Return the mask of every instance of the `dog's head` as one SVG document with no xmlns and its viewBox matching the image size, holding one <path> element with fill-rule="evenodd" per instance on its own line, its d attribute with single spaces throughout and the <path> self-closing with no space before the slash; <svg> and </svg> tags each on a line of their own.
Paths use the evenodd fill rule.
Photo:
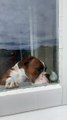
<svg viewBox="0 0 67 120">
<path fill-rule="evenodd" d="M 36 79 L 40 74 L 42 72 L 45 70 L 46 72 L 46 67 L 43 62 L 41 62 L 38 58 L 31 56 L 27 58 L 22 61 L 18 64 L 21 69 L 22 66 L 25 70 L 25 72 L 28 77 L 30 81 L 34 83 Z"/>
</svg>

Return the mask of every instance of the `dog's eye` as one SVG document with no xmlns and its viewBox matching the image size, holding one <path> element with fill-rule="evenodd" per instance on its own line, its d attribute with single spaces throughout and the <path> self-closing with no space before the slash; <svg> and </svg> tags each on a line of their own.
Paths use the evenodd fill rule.
<svg viewBox="0 0 67 120">
<path fill-rule="evenodd" d="M 41 67 L 36 68 L 36 70 L 39 74 L 40 73 L 44 70 L 43 66 L 39 66 Z"/>
<path fill-rule="evenodd" d="M 41 72 L 42 72 L 42 69 L 40 68 L 36 68 L 36 71 Z"/>
</svg>

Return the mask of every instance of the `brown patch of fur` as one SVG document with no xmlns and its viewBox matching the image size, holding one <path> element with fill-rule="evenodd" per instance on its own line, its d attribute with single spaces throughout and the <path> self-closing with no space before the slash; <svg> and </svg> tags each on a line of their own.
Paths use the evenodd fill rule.
<svg viewBox="0 0 67 120">
<path fill-rule="evenodd" d="M 11 69 L 6 70 L 1 76 L 0 79 L 0 85 L 5 85 L 6 84 L 6 80 L 9 76 Z"/>
<path fill-rule="evenodd" d="M 27 66 L 28 66 L 28 65 L 30 62 L 34 57 L 32 56 L 30 56 L 18 62 L 18 67 L 21 68 Z"/>
<path fill-rule="evenodd" d="M 22 68 L 23 67 L 27 76 L 28 76 L 29 80 L 34 83 L 36 78 L 38 77 L 41 72 L 43 71 L 44 67 L 40 60 L 38 58 L 31 56 L 23 60 L 18 63 L 19 68 Z M 39 69 L 41 66 L 42 71 L 40 71 L 36 70 Z"/>
</svg>

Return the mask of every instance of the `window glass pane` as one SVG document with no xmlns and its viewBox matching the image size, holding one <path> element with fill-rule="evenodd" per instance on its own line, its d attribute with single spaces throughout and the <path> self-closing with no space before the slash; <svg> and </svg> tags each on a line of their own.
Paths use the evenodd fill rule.
<svg viewBox="0 0 67 120">
<path fill-rule="evenodd" d="M 47 74 L 49 74 L 49 75 L 54 72 L 56 74 L 53 74 L 57 76 L 56 77 L 58 76 L 58 41 L 57 37 L 58 39 L 57 35 L 58 36 L 56 31 L 57 31 L 58 22 L 57 18 L 58 20 L 57 16 L 58 17 L 56 8 L 56 6 L 57 8 L 56 3 L 57 5 L 56 0 L 30 0 L 31 6 L 32 21 L 32 25 L 33 31 L 32 29 L 33 41 L 33 55 L 37 56 L 37 57 L 45 63 L 47 67 Z M 57 82 L 56 80 L 55 82 Z M 57 79 L 58 81 L 58 78 Z"/>
<path fill-rule="evenodd" d="M 27 2 L 24 0 L 18 0 L 20 1 L 16 0 L 14 1 L 12 0 L 1 0 L 0 3 L 0 63 L 3 64 L 4 66 L 5 62 L 7 63 L 8 65 L 7 61 L 8 63 L 9 59 L 10 59 L 12 63 L 12 58 L 15 57 L 16 57 L 17 62 L 20 58 L 21 60 L 24 55 L 24 51 L 26 53 L 27 50 L 30 50 L 30 32 L 29 17 L 28 2 Z M 23 55 L 22 53 L 23 50 Z M 5 61 L 4 60 L 5 57 Z M 7 65 L 5 66 L 7 67 Z M 8 66 L 10 66 L 9 64 Z M 4 69 L 3 67 L 2 69 Z M 1 72 L 1 68 L 0 70 Z M 2 63 L 1 62 L 2 60 Z"/>
<path fill-rule="evenodd" d="M 27 57 L 32 55 L 36 57 L 43 63 L 47 66 L 47 69 L 45 75 L 49 82 L 53 83 L 58 81 L 58 67 L 57 63 L 58 63 L 57 57 L 58 45 L 56 31 L 56 0 L 16 0 L 0 0 L 0 82 L 2 78 L 3 75 L 4 77 L 4 72 L 6 71 L 15 65 L 18 61 L 26 59 Z M 29 82 L 27 79 L 27 81 L 25 84 L 21 84 L 20 87 L 25 88 L 25 86 L 28 87 L 38 86 L 39 85 L 31 84 L 27 84 L 30 83 L 30 79 Z M 30 71 L 33 77 L 34 75 L 32 72 L 31 66 L 29 72 L 28 73 L 26 69 L 25 74 L 28 75 Z M 39 70 L 43 68 L 38 69 L 33 64 L 33 67 L 36 68 L 36 75 L 38 70 L 41 74 L 41 70 Z M 1 90 L 5 90 L 5 87 L 4 86 L 0 86 Z M 8 78 L 10 78 L 12 74 L 10 74 L 9 73 Z M 32 82 L 33 84 L 33 80 L 31 80 Z M 28 78 L 29 80 L 29 75 Z M 14 85 L 15 87 L 15 82 Z M 41 85 L 43 84 L 38 84 Z M 4 89 L 2 89 L 3 87 Z M 45 70 L 44 71 L 45 73 Z M 30 77 L 31 79 L 31 76 Z"/>
<path fill-rule="evenodd" d="M 30 28 L 29 11 L 29 5 L 28 0 L 27 1 L 23 0 L 13 0 L 15 1 L 11 0 L 1 0 L 0 3 L 0 79 L 2 75 L 2 73 L 3 73 L 8 69 L 13 66 L 16 62 L 31 54 L 30 41 Z"/>
</svg>

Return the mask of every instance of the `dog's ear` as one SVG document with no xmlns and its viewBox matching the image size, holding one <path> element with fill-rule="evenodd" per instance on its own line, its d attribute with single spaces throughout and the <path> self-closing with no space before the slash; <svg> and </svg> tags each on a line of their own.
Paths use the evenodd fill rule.
<svg viewBox="0 0 67 120">
<path fill-rule="evenodd" d="M 31 56 L 27 57 L 27 58 L 23 60 L 23 64 L 26 65 L 28 65 L 30 63 L 33 58 L 34 60 L 34 57 L 32 56 Z"/>
<path fill-rule="evenodd" d="M 27 67 L 31 60 L 35 58 L 32 56 L 27 56 L 29 57 L 22 59 L 24 60 L 19 61 L 18 64 L 19 68 L 26 67 Z"/>
</svg>

